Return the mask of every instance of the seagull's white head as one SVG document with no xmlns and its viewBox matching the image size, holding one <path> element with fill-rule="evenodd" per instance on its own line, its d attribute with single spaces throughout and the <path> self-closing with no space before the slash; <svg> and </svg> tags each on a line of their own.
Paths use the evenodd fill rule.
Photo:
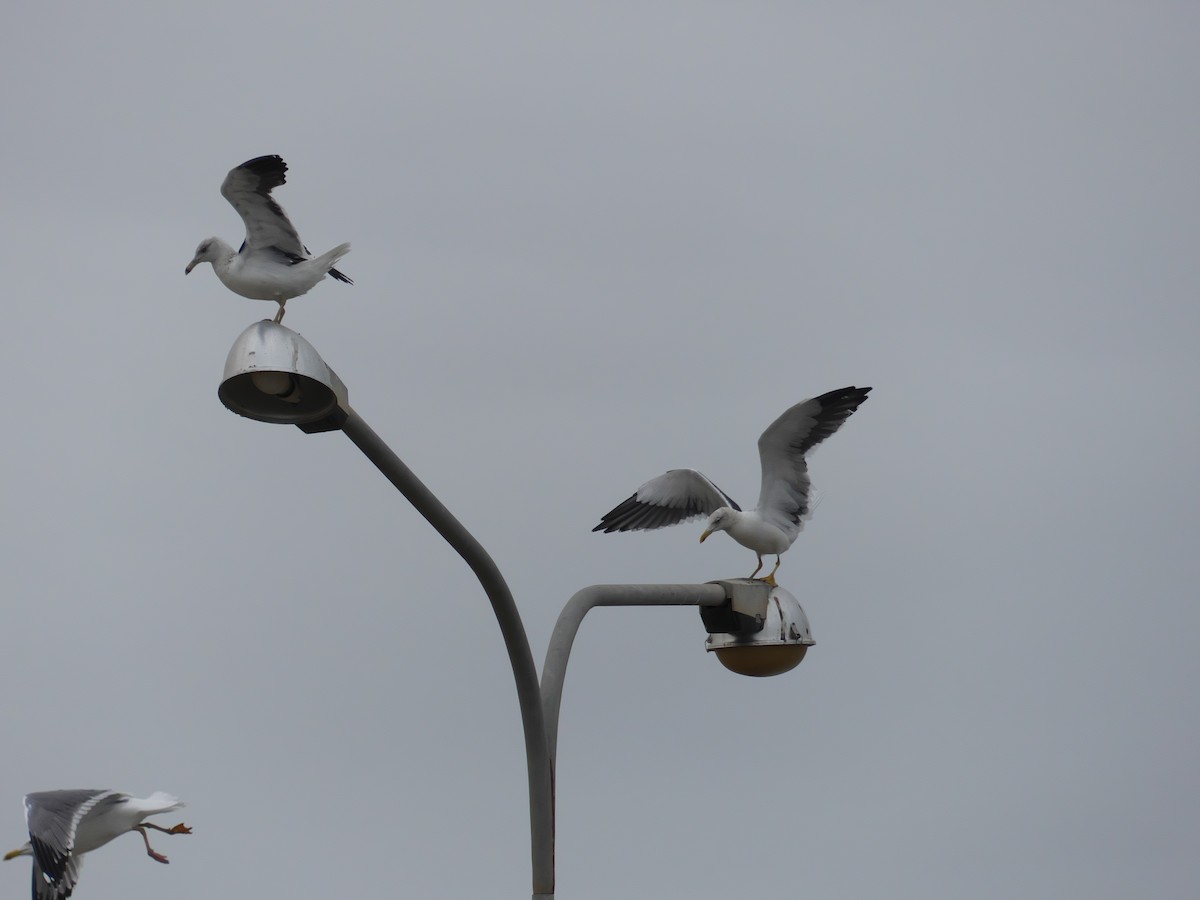
<svg viewBox="0 0 1200 900">
<path fill-rule="evenodd" d="M 707 520 L 706 527 L 699 540 L 703 543 L 713 532 L 729 530 L 737 521 L 737 512 L 729 507 L 721 507 L 712 513 Z"/>
<path fill-rule="evenodd" d="M 32 856 L 33 854 L 31 842 L 26 842 L 23 846 L 8 852 L 4 856 L 4 860 L 10 860 L 24 855 Z"/>
<path fill-rule="evenodd" d="M 185 269 L 185 274 L 189 274 L 199 263 L 206 262 L 215 263 L 218 259 L 224 246 L 224 242 L 214 236 L 201 242 L 197 248 L 194 257 Z"/>
</svg>

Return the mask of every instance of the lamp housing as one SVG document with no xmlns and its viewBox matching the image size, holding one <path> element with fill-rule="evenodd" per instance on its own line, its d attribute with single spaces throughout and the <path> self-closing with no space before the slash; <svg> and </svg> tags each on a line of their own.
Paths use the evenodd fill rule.
<svg viewBox="0 0 1200 900">
<path fill-rule="evenodd" d="M 727 669 L 739 674 L 755 677 L 765 677 L 784 673 L 796 667 L 803 660 L 809 647 L 815 644 L 806 614 L 794 596 L 783 588 L 765 581 L 750 579 L 731 579 L 714 582 L 726 588 L 728 600 L 721 606 L 701 608 L 701 615 L 709 635 L 705 645 Z"/>
<path fill-rule="evenodd" d="M 347 389 L 335 372 L 327 365 L 313 346 L 299 334 L 271 320 L 263 320 L 248 327 L 235 341 L 228 355 L 218 395 L 224 405 L 237 414 L 260 421 L 296 425 L 308 433 L 339 429 L 346 420 L 349 410 Z"/>
</svg>

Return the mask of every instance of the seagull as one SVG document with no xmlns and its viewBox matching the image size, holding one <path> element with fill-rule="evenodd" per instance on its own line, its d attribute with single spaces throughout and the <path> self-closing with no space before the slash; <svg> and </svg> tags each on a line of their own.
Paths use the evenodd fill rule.
<svg viewBox="0 0 1200 900">
<path fill-rule="evenodd" d="M 129 831 L 138 831 L 144 839 L 148 856 L 165 865 L 169 860 L 151 848 L 145 828 L 150 828 L 169 834 L 191 834 L 191 828 L 181 823 L 168 829 L 142 820 L 146 817 L 175 810 L 185 805 L 175 797 L 159 791 L 144 799 L 111 790 L 76 789 L 29 793 L 24 799 L 30 841 L 5 855 L 5 860 L 27 855 L 33 857 L 32 876 L 32 900 L 65 900 L 70 897 L 78 881 L 82 855 Z"/>
<path fill-rule="evenodd" d="M 201 241 L 185 271 L 187 275 L 201 262 L 210 262 L 222 283 L 230 290 L 244 297 L 277 302 L 279 310 L 273 321 L 278 324 L 283 319 L 286 300 L 305 294 L 328 274 L 338 281 L 353 285 L 352 280 L 332 266 L 350 251 L 350 243 L 344 243 L 315 258 L 303 244 L 283 209 L 271 196 L 272 189 L 285 183 L 287 166 L 279 155 L 269 155 L 250 160 L 230 170 L 221 187 L 221 193 L 242 217 L 246 227 L 246 237 L 238 252 L 218 236 Z"/>
<path fill-rule="evenodd" d="M 716 531 L 726 531 L 735 541 L 755 552 L 759 563 L 749 577 L 754 578 L 763 567 L 763 553 L 777 556 L 771 573 L 761 580 L 774 585 L 781 554 L 793 544 L 810 512 L 806 454 L 836 431 L 865 400 L 872 389 L 850 386 L 804 401 L 788 409 L 763 432 L 758 442 L 762 471 L 761 489 L 757 509 L 747 512 L 704 475 L 693 469 L 673 469 L 641 485 L 633 495 L 603 516 L 593 531 L 613 532 L 656 529 L 708 515 L 701 543 Z"/>
</svg>

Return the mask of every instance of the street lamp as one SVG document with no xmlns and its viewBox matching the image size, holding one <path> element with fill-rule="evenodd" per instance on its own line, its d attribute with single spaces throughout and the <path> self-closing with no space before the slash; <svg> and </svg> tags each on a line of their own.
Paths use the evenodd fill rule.
<svg viewBox="0 0 1200 900">
<path fill-rule="evenodd" d="M 344 423 L 349 413 L 347 388 L 309 342 L 295 332 L 268 319 L 250 325 L 236 340 L 227 357 L 223 379 L 218 394 L 223 404 L 235 413 L 259 421 L 296 425 L 308 433 L 339 429 Z"/>
<path fill-rule="evenodd" d="M 706 646 L 727 669 L 742 675 L 761 677 L 777 675 L 792 670 L 804 659 L 809 646 L 814 645 L 807 617 L 795 596 L 777 585 L 750 579 L 739 579 L 722 583 L 728 585 L 729 602 L 717 608 L 701 608 L 701 617 L 709 633 Z"/>
<path fill-rule="evenodd" d="M 742 674 L 760 676 L 783 673 L 798 665 L 813 642 L 805 613 L 789 592 L 765 582 L 741 579 L 700 584 L 660 585 L 597 585 L 581 590 L 564 607 L 550 641 L 540 684 L 524 627 L 508 586 L 488 553 L 349 405 L 347 388 L 306 339 L 278 323 L 266 320 L 252 324 L 238 337 L 228 355 L 218 395 L 224 405 L 237 414 L 260 421 L 295 425 L 307 433 L 341 430 L 461 556 L 479 580 L 492 605 L 504 639 L 515 678 L 525 737 L 530 801 L 532 900 L 554 900 L 554 767 L 561 693 L 572 642 L 585 614 L 596 606 L 697 605 L 709 634 L 708 647 L 728 669 Z"/>
</svg>

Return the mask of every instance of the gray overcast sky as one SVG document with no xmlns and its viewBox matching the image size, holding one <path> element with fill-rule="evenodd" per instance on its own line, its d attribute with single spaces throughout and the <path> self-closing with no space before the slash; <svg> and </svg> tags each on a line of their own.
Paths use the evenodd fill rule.
<svg viewBox="0 0 1200 900">
<path fill-rule="evenodd" d="M 288 317 L 348 383 L 353 405 L 483 542 L 511 582 L 539 662 L 559 608 L 576 589 L 595 582 L 689 582 L 748 574 L 753 555 L 724 537 L 698 544 L 699 523 L 645 535 L 592 535 L 598 516 L 666 467 L 697 466 L 746 506 L 758 493 L 757 434 L 789 404 L 847 383 L 875 386 L 869 401 L 811 461 L 822 504 L 782 566 L 781 582 L 805 604 L 818 644 L 795 673 L 769 681 L 734 677 L 707 655 L 694 610 L 598 611 L 584 624 L 567 681 L 560 739 L 558 897 L 1195 898 L 1200 817 L 1196 483 L 1200 189 L 1198 7 L 1189 3 L 947 3 L 263 4 L 214 0 L 204 4 L 19 4 L 0 35 L 5 193 L 0 229 L 7 301 L 0 362 L 6 393 L 1 673 L 7 686 L 0 807 L 5 849 L 23 842 L 22 793 L 59 786 L 172 791 L 186 799 L 194 836 L 158 840 L 173 865 L 153 866 L 132 836 L 89 858 L 78 897 L 523 897 L 530 891 L 524 754 L 514 689 L 497 627 L 473 576 L 344 437 L 262 425 L 230 415 L 215 397 L 227 349 L 242 329 L 274 308 L 227 293 L 208 267 L 182 275 L 202 237 L 242 238 L 241 222 L 217 191 L 230 166 L 276 152 L 292 167 L 278 196 L 315 252 L 349 240 L 352 288 L 329 281 L 289 305 Z M 26 896 L 28 864 L 0 865 L 3 897 Z"/>
</svg>

